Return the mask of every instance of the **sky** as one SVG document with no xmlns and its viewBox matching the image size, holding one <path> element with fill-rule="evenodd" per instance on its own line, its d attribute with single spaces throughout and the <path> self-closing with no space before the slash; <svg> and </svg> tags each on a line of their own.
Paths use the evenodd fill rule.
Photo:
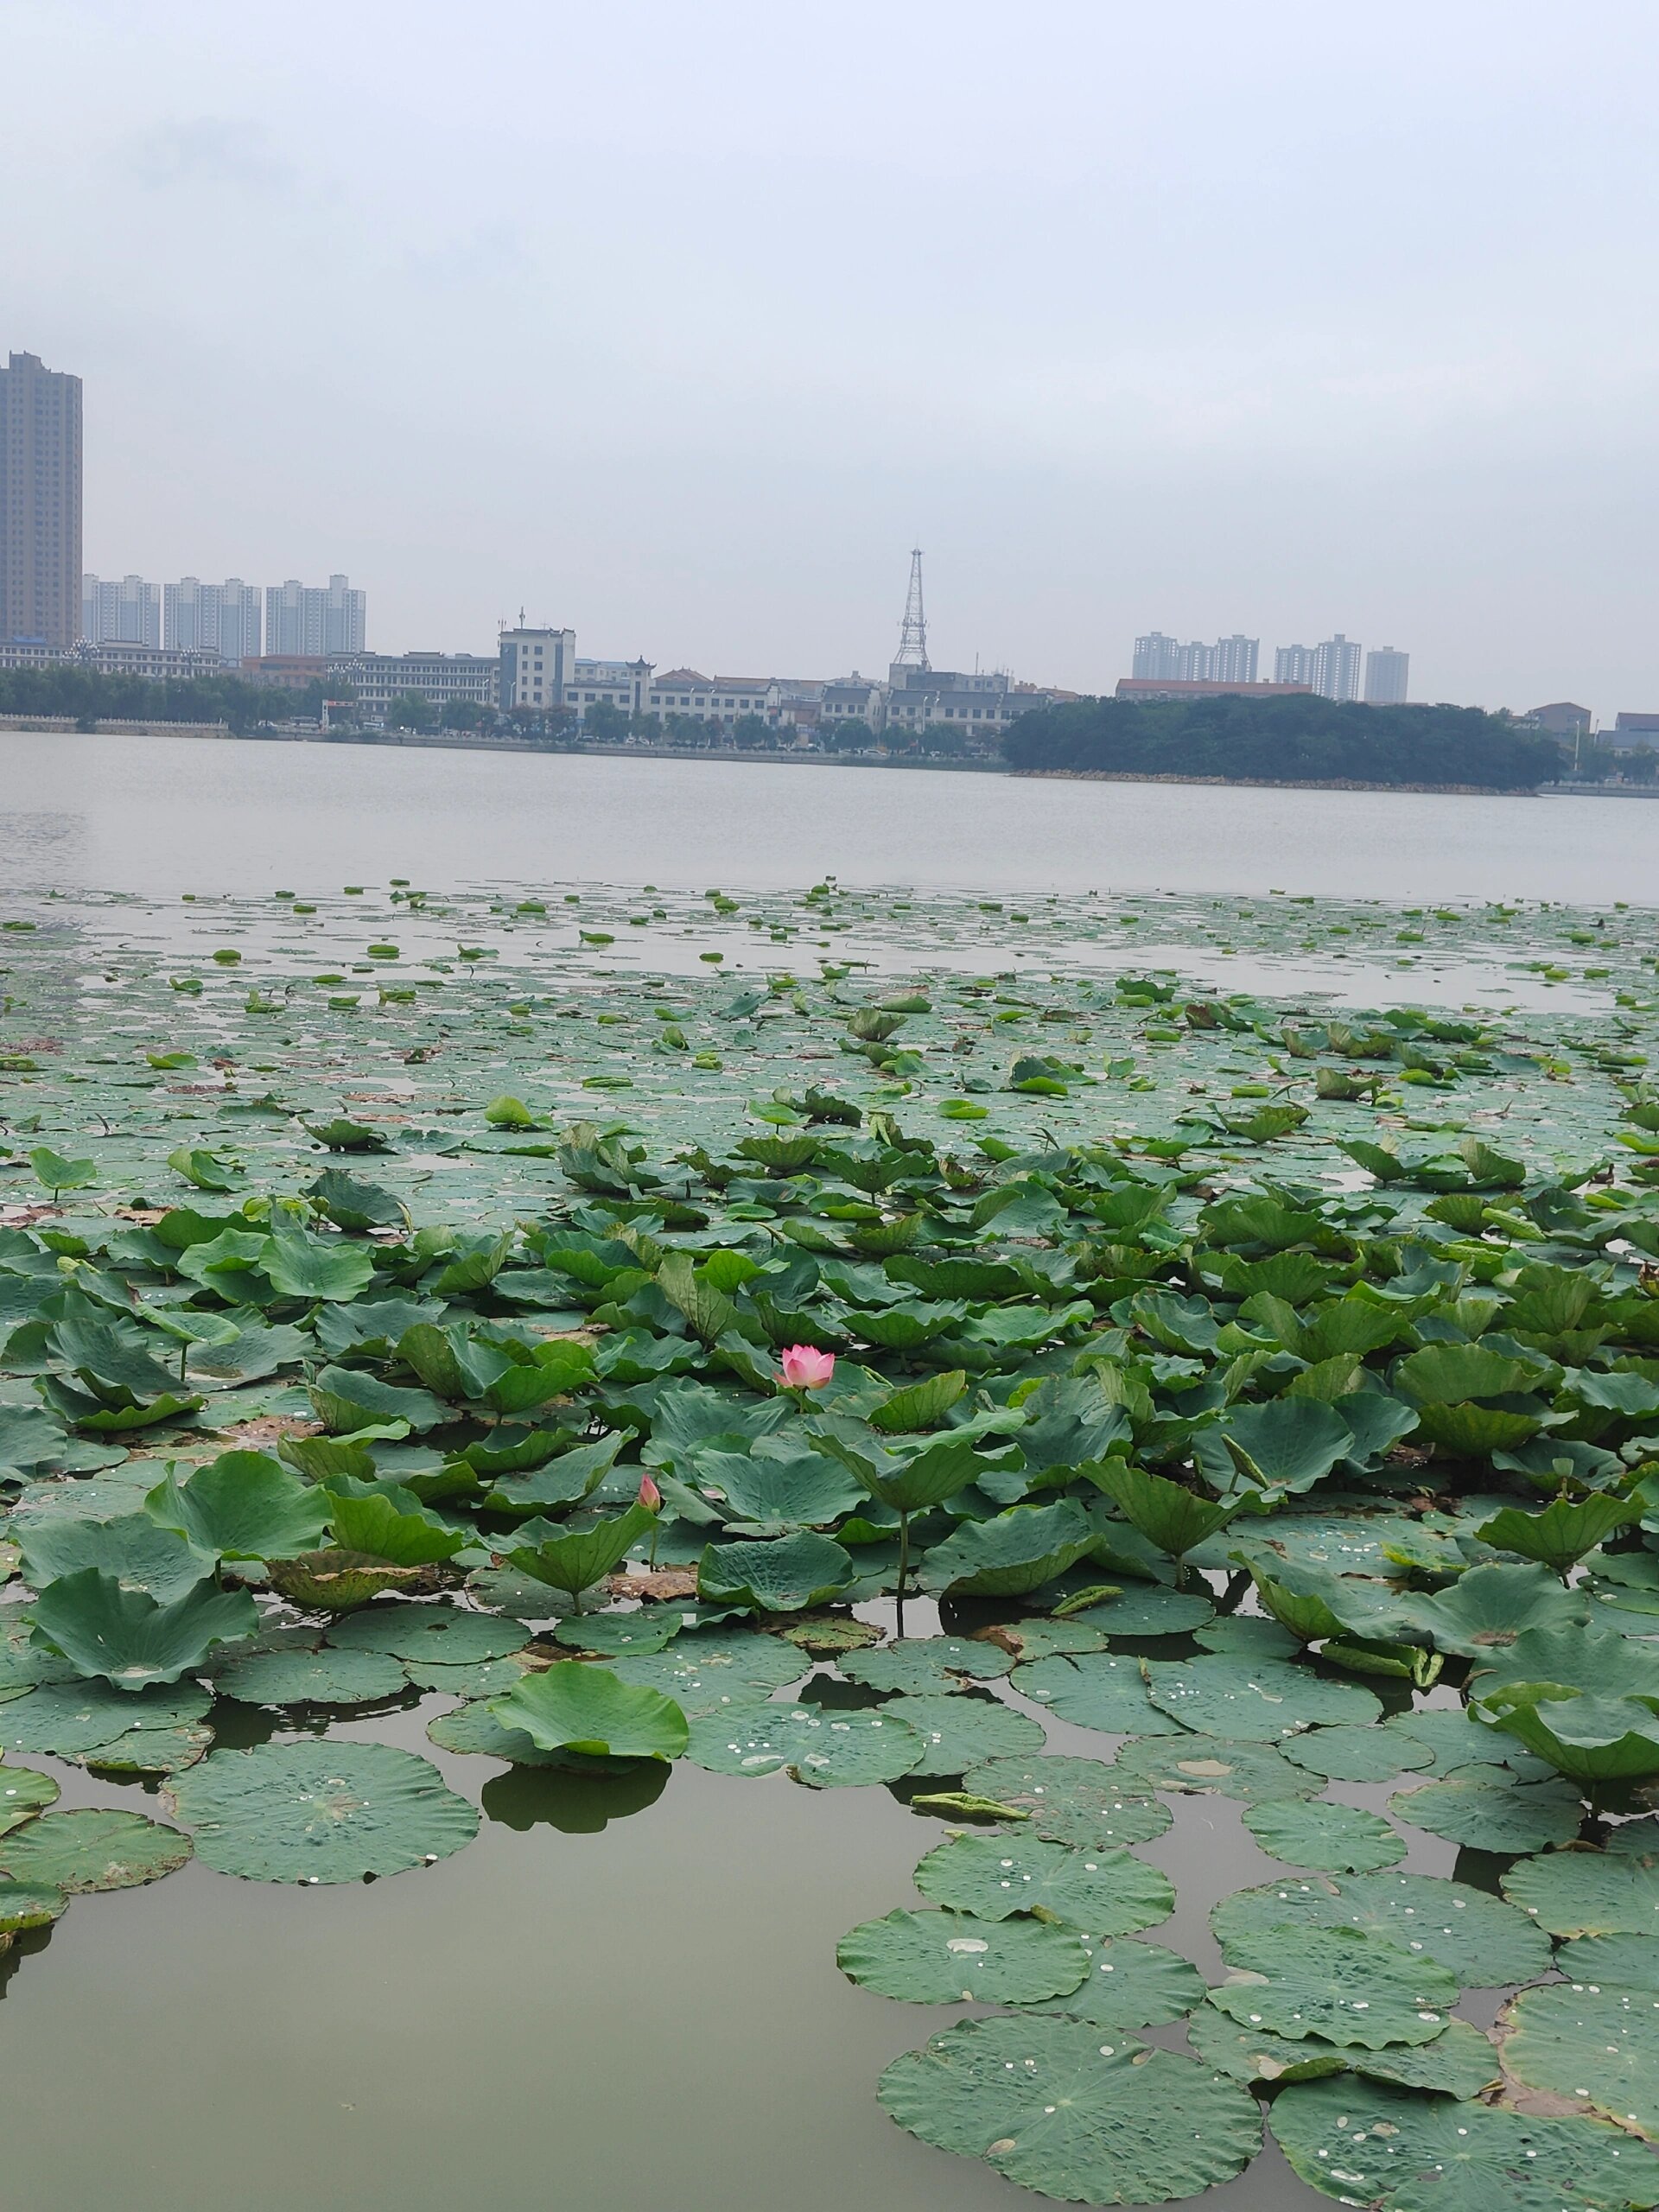
<svg viewBox="0 0 1659 2212">
<path fill-rule="evenodd" d="M 1659 710 L 1654 510 L 1659 369 L 1652 111 L 1659 17 L 1650 1 L 1237 0 L 846 0 L 811 10 L 765 0 L 287 0 L 278 10 L 168 1 L 0 0 L 0 350 L 30 351 L 86 382 L 86 565 L 101 574 L 352 581 L 366 589 L 372 648 L 491 651 L 504 617 L 573 626 L 580 650 L 728 674 L 875 673 L 895 650 L 912 544 L 925 548 L 931 659 L 1095 692 L 1128 671 L 1136 632 L 1260 635 L 1265 675 L 1275 645 L 1345 635 L 1410 652 L 1412 696 L 1522 709 L 1548 701 Z"/>
</svg>

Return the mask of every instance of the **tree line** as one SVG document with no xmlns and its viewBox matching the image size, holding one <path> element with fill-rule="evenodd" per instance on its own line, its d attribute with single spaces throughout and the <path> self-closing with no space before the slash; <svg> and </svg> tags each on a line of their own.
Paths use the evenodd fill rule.
<svg viewBox="0 0 1659 2212">
<path fill-rule="evenodd" d="M 1370 706 L 1297 694 L 1258 700 L 1236 695 L 1167 702 L 1096 698 L 1033 710 L 1014 721 L 1002 738 L 1003 756 L 1015 771 L 1194 776 L 1260 780 L 1526 789 L 1557 779 L 1564 771 L 1562 751 L 1553 739 L 1518 726 L 1509 715 L 1451 705 Z"/>
<path fill-rule="evenodd" d="M 223 722 L 238 734 L 262 724 L 296 717 L 315 720 L 320 715 L 325 689 L 321 680 L 297 690 L 260 686 L 231 675 L 155 680 L 143 676 L 106 674 L 71 663 L 0 671 L 0 713 L 71 718 L 80 728 L 92 729 L 102 720 Z"/>
</svg>

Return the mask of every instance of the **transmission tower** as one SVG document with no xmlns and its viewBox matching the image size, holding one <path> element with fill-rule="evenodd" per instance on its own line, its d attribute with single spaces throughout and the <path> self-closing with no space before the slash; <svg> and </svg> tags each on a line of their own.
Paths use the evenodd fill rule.
<svg viewBox="0 0 1659 2212">
<path fill-rule="evenodd" d="M 911 665 L 925 671 L 931 668 L 926 648 L 926 625 L 924 605 L 921 548 L 912 549 L 910 582 L 899 648 L 894 664 Z"/>
</svg>

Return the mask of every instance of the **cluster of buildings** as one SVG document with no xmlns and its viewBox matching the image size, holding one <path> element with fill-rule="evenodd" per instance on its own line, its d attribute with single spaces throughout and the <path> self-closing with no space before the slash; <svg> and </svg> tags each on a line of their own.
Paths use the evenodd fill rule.
<svg viewBox="0 0 1659 2212">
<path fill-rule="evenodd" d="M 306 586 L 296 579 L 262 588 L 232 578 L 217 585 L 190 576 L 161 586 L 132 574 L 116 581 L 86 573 L 81 578 L 79 642 L 92 645 L 136 645 L 172 652 L 204 652 L 232 665 L 271 655 L 325 658 L 364 652 L 366 643 L 366 596 L 342 575 L 331 575 L 326 587 Z"/>
<path fill-rule="evenodd" d="M 1258 680 L 1260 640 L 1237 632 L 1209 645 L 1154 632 L 1135 639 L 1132 676 L 1118 683 L 1119 696 L 1185 696 L 1243 692 L 1255 694 L 1305 692 L 1337 701 L 1358 701 L 1375 705 L 1404 704 L 1408 698 L 1409 656 L 1389 645 L 1366 652 L 1342 633 L 1315 645 L 1293 645 L 1276 648 L 1271 683 Z"/>
</svg>

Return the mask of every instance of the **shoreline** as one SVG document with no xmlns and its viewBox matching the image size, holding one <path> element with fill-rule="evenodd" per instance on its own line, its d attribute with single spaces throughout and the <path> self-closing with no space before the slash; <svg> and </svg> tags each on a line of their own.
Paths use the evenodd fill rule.
<svg viewBox="0 0 1659 2212">
<path fill-rule="evenodd" d="M 1300 779 L 1179 774 L 1166 772 L 1061 770 L 1009 771 L 1021 780 L 1076 780 L 1228 788 L 1404 793 L 1408 794 L 1529 798 L 1540 796 L 1540 787 L 1506 787 L 1449 784 L 1389 783 L 1343 779 Z"/>
</svg>

